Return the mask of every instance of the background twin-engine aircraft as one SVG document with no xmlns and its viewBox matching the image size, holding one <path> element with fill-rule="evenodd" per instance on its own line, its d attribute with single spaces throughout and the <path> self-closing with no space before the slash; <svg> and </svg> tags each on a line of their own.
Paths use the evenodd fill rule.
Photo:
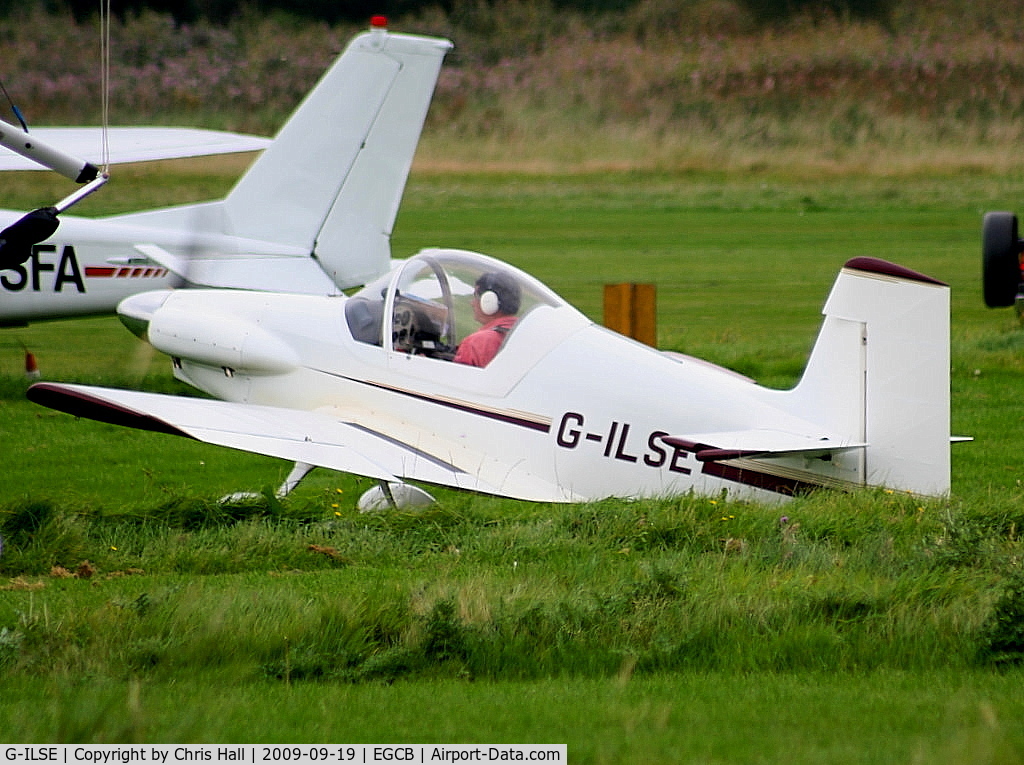
<svg viewBox="0 0 1024 765">
<path fill-rule="evenodd" d="M 948 287 L 922 274 L 866 257 L 844 265 L 826 304 L 824 324 L 801 382 L 791 391 L 771 390 L 714 365 L 641 345 L 596 325 L 538 281 L 501 261 L 463 250 L 430 249 L 393 264 L 389 236 L 448 41 L 377 30 L 357 36 L 225 200 L 99 220 L 64 219 L 48 247 L 74 247 L 82 262 L 164 269 L 195 289 L 149 291 L 124 300 L 117 310 L 127 326 L 172 359 L 176 376 L 218 401 L 42 382 L 29 389 L 31 400 L 72 414 L 283 458 L 297 463 L 281 491 L 288 491 L 315 465 L 367 476 L 380 482 L 360 503 L 412 505 L 430 498 L 410 480 L 536 501 L 579 501 L 612 496 L 660 496 L 690 491 L 764 499 L 784 497 L 805 487 L 883 486 L 924 494 L 944 494 L 949 488 L 949 300 Z M 496 356 L 460 363 L 486 344 Z"/>
</svg>

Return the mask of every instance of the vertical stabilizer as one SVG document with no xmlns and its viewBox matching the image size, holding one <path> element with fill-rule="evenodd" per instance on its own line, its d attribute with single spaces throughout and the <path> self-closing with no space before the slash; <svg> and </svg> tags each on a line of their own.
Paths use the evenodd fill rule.
<svg viewBox="0 0 1024 765">
<path fill-rule="evenodd" d="M 824 307 L 825 319 L 802 380 L 790 394 L 794 411 L 840 435 L 869 444 L 862 454 L 850 456 L 860 462 L 857 470 L 865 485 L 878 485 L 929 495 L 947 494 L 950 483 L 950 415 L 949 286 L 921 274 L 874 258 L 855 258 L 845 264 Z"/>
<path fill-rule="evenodd" d="M 390 257 L 390 235 L 443 57 L 452 46 L 447 40 L 389 33 L 381 28 L 356 37 L 279 132 L 272 144 L 241 179 L 222 204 L 228 234 L 309 250 L 340 288 L 360 284 L 386 271 Z"/>
</svg>

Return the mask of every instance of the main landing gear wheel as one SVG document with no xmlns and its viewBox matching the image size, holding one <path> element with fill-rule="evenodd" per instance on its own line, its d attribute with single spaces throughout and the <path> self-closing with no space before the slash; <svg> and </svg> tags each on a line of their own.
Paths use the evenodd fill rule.
<svg viewBox="0 0 1024 765">
<path fill-rule="evenodd" d="M 414 510 L 428 507 L 436 501 L 433 496 L 424 490 L 412 485 L 404 483 L 381 481 L 378 485 L 365 492 L 360 498 L 357 504 L 358 510 L 363 513 L 378 512 L 389 509 L 408 510 Z"/>
<path fill-rule="evenodd" d="M 1008 212 L 990 212 L 985 214 L 983 221 L 983 291 L 986 305 L 991 308 L 1013 306 L 1021 281 L 1021 269 L 1019 257 L 1022 249 L 1018 233 L 1018 220 L 1016 215 Z"/>
</svg>

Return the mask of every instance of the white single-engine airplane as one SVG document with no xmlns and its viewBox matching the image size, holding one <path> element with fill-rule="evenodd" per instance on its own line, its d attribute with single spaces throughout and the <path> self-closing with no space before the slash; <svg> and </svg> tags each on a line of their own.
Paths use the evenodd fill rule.
<svg viewBox="0 0 1024 765">
<path fill-rule="evenodd" d="M 314 465 L 371 477 L 380 483 L 359 501 L 361 506 L 413 505 L 430 499 L 413 481 L 535 501 L 570 502 L 609 497 L 661 496 L 687 492 L 761 499 L 783 498 L 805 487 L 883 486 L 932 496 L 949 490 L 949 291 L 947 285 L 905 268 L 867 257 L 850 260 L 842 269 L 824 308 L 825 321 L 801 381 L 790 391 L 769 390 L 738 374 L 692 358 L 649 348 L 596 325 L 538 281 L 506 263 L 462 249 L 428 249 L 392 265 L 388 237 L 409 162 L 448 41 L 377 31 L 356 38 L 332 70 L 225 202 L 134 216 L 115 224 L 135 226 L 137 250 L 183 274 L 197 269 L 205 282 L 217 281 L 217 258 L 188 259 L 196 222 L 204 223 L 199 251 L 235 251 L 244 235 L 253 289 L 158 290 L 127 298 L 117 309 L 126 326 L 172 358 L 175 375 L 219 401 L 56 383 L 37 383 L 28 390 L 30 400 L 68 413 L 287 459 L 297 464 L 280 492 L 289 491 Z M 364 284 L 351 296 L 339 290 Z M 323 287 L 308 288 L 316 273 Z"/>
</svg>

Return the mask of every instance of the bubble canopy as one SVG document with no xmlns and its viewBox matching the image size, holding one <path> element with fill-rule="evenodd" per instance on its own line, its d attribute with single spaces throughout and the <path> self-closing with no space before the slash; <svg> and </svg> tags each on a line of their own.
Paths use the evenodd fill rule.
<svg viewBox="0 0 1024 765">
<path fill-rule="evenodd" d="M 473 301 L 479 285 L 496 293 L 494 312 L 522 318 L 539 306 L 568 307 L 566 302 L 542 283 L 522 271 L 496 259 L 472 251 L 449 249 L 427 249 L 419 252 L 389 274 L 367 285 L 351 297 L 346 312 L 350 329 L 357 340 L 383 346 L 392 350 L 425 355 L 450 360 L 456 347 L 470 334 L 479 328 L 482 317 L 474 312 Z"/>
</svg>

